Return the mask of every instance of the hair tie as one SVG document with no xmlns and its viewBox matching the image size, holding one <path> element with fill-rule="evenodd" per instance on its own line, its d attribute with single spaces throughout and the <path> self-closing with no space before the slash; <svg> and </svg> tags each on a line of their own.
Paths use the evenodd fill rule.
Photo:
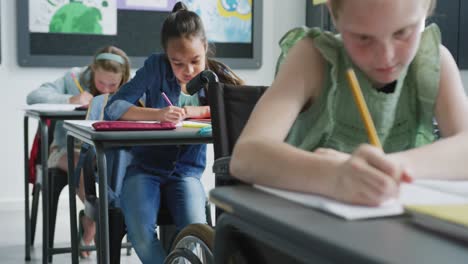
<svg viewBox="0 0 468 264">
<path fill-rule="evenodd" d="M 125 64 L 125 61 L 123 57 L 119 55 L 111 53 L 101 53 L 97 55 L 95 60 L 109 60 L 117 62 L 123 65 Z"/>
</svg>

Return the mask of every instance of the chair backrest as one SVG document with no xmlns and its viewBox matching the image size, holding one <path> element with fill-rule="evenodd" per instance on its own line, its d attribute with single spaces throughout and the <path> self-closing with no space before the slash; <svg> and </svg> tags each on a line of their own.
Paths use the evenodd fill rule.
<svg viewBox="0 0 468 264">
<path fill-rule="evenodd" d="M 35 184 L 37 180 L 37 165 L 41 165 L 41 153 L 40 149 L 42 144 L 41 137 L 40 127 L 38 127 L 33 141 L 29 157 L 28 165 L 29 175 L 29 183 Z M 56 124 L 57 120 L 51 119 L 53 120 L 47 120 L 46 123 L 48 127 L 48 143 L 49 149 L 52 142 Z"/>
<path fill-rule="evenodd" d="M 208 91 L 211 112 L 212 124 L 212 132 L 214 143 L 214 154 L 216 162 L 213 168 L 216 178 L 216 186 L 229 184 L 236 182 L 229 176 L 228 169 L 229 159 L 235 144 L 243 129 L 254 107 L 259 99 L 267 88 L 266 86 L 239 86 L 220 83 L 210 83 Z"/>
</svg>

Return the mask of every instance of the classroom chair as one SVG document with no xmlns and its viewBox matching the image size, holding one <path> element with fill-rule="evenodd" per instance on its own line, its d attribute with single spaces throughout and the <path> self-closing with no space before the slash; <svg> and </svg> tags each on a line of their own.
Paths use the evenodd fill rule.
<svg viewBox="0 0 468 264">
<path fill-rule="evenodd" d="M 36 170 L 37 166 L 41 164 L 41 159 L 40 150 L 41 146 L 40 135 L 40 128 L 38 128 L 31 152 L 29 163 L 29 174 L 35 176 L 28 178 L 33 185 L 31 215 L 31 219 L 26 219 L 27 223 L 29 223 L 31 228 L 31 241 L 28 241 L 32 247 L 34 244 L 36 229 L 39 204 L 39 199 L 42 187 L 42 177 L 37 177 L 40 170 L 33 173 L 32 170 Z M 68 183 L 67 172 L 57 168 L 51 168 L 48 170 L 49 182 L 49 190 L 51 190 L 49 213 L 49 225 L 48 230 L 43 230 L 43 232 L 49 232 L 49 244 L 50 248 L 54 248 L 54 240 L 56 221 L 58 202 L 60 194 L 63 189 Z M 52 142 L 56 123 L 56 120 L 50 120 L 48 124 L 48 136 L 49 148 Z M 49 258 L 49 262 L 52 262 L 52 253 Z"/>
</svg>

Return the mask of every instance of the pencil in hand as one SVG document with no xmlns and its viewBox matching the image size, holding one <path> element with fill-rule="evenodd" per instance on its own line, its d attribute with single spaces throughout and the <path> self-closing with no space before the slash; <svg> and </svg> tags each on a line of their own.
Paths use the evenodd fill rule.
<svg viewBox="0 0 468 264">
<path fill-rule="evenodd" d="M 80 84 L 77 78 L 76 79 L 76 75 L 72 72 L 71 71 L 71 75 L 74 82 L 78 89 L 79 89 L 80 93 L 83 93 L 84 91 L 84 90 Z"/>
<path fill-rule="evenodd" d="M 383 149 L 379 139 L 372 119 L 366 103 L 363 96 L 361 89 L 354 71 L 350 67 L 346 73 L 349 84 L 351 88 L 352 92 L 354 98 L 365 126 L 368 137 L 371 144 L 381 149 Z M 407 183 L 412 183 L 413 179 L 407 171 L 403 171 L 400 181 Z"/>
<path fill-rule="evenodd" d="M 356 76 L 354 70 L 351 68 L 349 68 L 346 73 L 348 81 L 352 91 L 353 96 L 365 126 L 368 136 L 370 144 L 371 144 L 382 149 L 382 146 L 379 139 L 377 135 L 376 129 L 364 98 Z"/>
<path fill-rule="evenodd" d="M 161 92 L 161 94 L 163 98 L 169 106 L 173 106 L 172 102 L 170 100 L 167 95 L 163 92 Z"/>
</svg>

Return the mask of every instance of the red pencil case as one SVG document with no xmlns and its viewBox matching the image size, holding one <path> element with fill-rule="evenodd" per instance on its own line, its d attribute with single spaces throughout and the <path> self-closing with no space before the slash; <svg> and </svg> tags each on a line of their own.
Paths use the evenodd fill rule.
<svg viewBox="0 0 468 264">
<path fill-rule="evenodd" d="M 176 128 L 175 124 L 168 122 L 158 123 L 160 122 L 146 122 L 124 121 L 100 121 L 92 124 L 93 128 L 97 131 L 120 131 L 143 130 L 172 130 Z"/>
</svg>

